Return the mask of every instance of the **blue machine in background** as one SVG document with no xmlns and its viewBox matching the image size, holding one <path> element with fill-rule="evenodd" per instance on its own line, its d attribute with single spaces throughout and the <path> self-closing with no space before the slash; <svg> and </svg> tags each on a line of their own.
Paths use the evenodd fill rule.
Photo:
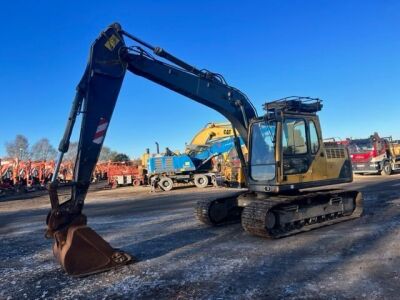
<svg viewBox="0 0 400 300">
<path fill-rule="evenodd" d="M 189 150 L 187 154 L 182 154 L 166 153 L 172 155 L 156 155 L 148 159 L 148 175 L 150 179 L 153 177 L 158 177 L 160 187 L 164 190 L 171 190 L 173 186 L 173 183 L 182 182 L 188 183 L 192 182 L 198 187 L 203 188 L 215 181 L 216 173 L 213 169 L 212 158 L 228 152 L 235 146 L 235 136 L 215 140 L 203 146 L 197 146 Z M 239 138 L 240 144 L 244 145 L 243 139 Z"/>
<path fill-rule="evenodd" d="M 151 174 L 175 173 L 179 173 L 187 171 L 195 171 L 197 165 L 201 164 L 201 160 L 194 158 L 189 157 L 191 156 L 184 154 L 173 156 L 168 156 L 162 155 L 149 158 L 148 167 L 148 173 Z"/>
</svg>

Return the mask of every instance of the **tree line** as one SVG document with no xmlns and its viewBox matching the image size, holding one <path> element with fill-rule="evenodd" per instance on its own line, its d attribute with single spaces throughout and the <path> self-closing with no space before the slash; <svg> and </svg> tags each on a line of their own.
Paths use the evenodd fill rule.
<svg viewBox="0 0 400 300">
<path fill-rule="evenodd" d="M 43 161 L 45 160 L 47 161 L 56 159 L 57 154 L 57 150 L 51 144 L 47 138 L 42 138 L 33 144 L 31 146 L 27 137 L 21 134 L 17 134 L 14 140 L 6 142 L 5 145 L 7 156 L 10 158 L 17 158 L 21 160 Z M 130 160 L 129 156 L 124 153 L 120 153 L 109 148 L 111 147 L 103 146 L 99 157 L 99 161 L 126 161 Z M 71 142 L 69 148 L 68 152 L 64 156 L 64 160 L 70 160 L 74 161 L 76 157 L 78 146 L 78 142 Z"/>
</svg>

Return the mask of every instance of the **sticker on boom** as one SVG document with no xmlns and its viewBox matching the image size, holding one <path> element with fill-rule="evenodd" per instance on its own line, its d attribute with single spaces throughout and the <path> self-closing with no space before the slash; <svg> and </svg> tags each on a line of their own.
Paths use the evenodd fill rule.
<svg viewBox="0 0 400 300">
<path fill-rule="evenodd" d="M 108 125 L 108 121 L 104 118 L 100 118 L 100 120 L 96 130 L 96 132 L 93 139 L 93 143 L 97 144 L 101 144 L 103 142 Z"/>
<path fill-rule="evenodd" d="M 118 37 L 114 34 L 112 34 L 110 38 L 109 38 L 105 44 L 105 46 L 108 50 L 113 51 L 116 46 L 119 42 L 120 41 Z"/>
</svg>

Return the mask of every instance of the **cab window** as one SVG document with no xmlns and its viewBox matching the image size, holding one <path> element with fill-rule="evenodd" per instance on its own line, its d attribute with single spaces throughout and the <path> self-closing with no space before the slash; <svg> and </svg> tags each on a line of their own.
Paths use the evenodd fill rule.
<svg viewBox="0 0 400 300">
<path fill-rule="evenodd" d="M 302 119 L 297 119 L 289 118 L 284 121 L 283 125 L 282 146 L 284 155 L 292 155 L 307 154 L 306 131 L 305 121 Z"/>
<path fill-rule="evenodd" d="M 311 121 L 309 122 L 310 138 L 311 153 L 315 154 L 318 152 L 319 148 L 319 142 L 318 135 L 315 124 L 313 121 Z"/>
<path fill-rule="evenodd" d="M 275 176 L 275 147 L 274 143 L 275 137 L 275 132 L 276 128 L 275 123 L 258 122 L 252 125 L 251 136 L 252 134 L 251 143 L 250 172 L 252 179 L 259 181 L 262 180 L 272 180 Z"/>
</svg>

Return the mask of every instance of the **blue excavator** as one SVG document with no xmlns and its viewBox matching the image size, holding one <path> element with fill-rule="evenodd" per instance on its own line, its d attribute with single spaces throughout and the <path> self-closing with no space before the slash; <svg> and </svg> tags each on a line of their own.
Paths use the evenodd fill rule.
<svg viewBox="0 0 400 300">
<path fill-rule="evenodd" d="M 187 63 L 159 47 L 155 47 L 125 31 L 119 24 L 115 23 L 106 28 L 92 44 L 86 69 L 77 87 L 64 135 L 60 143 L 58 161 L 49 189 L 51 208 L 48 214 L 46 236 L 54 240 L 53 247 L 54 254 L 67 273 L 76 276 L 85 276 L 125 265 L 136 261 L 133 256 L 120 249 L 115 249 L 87 225 L 87 218 L 82 212 L 90 182 L 114 109 L 126 72 L 140 76 L 221 113 L 230 123 L 239 136 L 234 137 L 235 147 L 244 170 L 248 191 L 241 191 L 233 196 L 207 199 L 198 202 L 194 209 L 199 221 L 212 226 L 241 221 L 243 229 L 250 234 L 270 238 L 280 238 L 359 217 L 362 212 L 362 194 L 356 191 L 321 188 L 328 185 L 353 181 L 351 163 L 344 145 L 324 143 L 317 113 L 322 107 L 322 100 L 305 97 L 289 97 L 266 103 L 262 115 L 258 116 L 256 110 L 246 95 L 238 89 L 229 85 L 222 75 L 205 69 L 199 69 Z M 68 150 L 71 134 L 78 114 L 82 115 L 79 141 L 73 181 L 65 186 L 56 180 L 64 153 Z M 239 135 L 245 144 L 249 152 L 248 163 L 244 158 L 240 144 Z M 59 192 L 70 191 L 71 197 L 64 200 L 59 196 Z M 131 41 L 134 45 L 127 45 L 126 41 Z"/>
</svg>

